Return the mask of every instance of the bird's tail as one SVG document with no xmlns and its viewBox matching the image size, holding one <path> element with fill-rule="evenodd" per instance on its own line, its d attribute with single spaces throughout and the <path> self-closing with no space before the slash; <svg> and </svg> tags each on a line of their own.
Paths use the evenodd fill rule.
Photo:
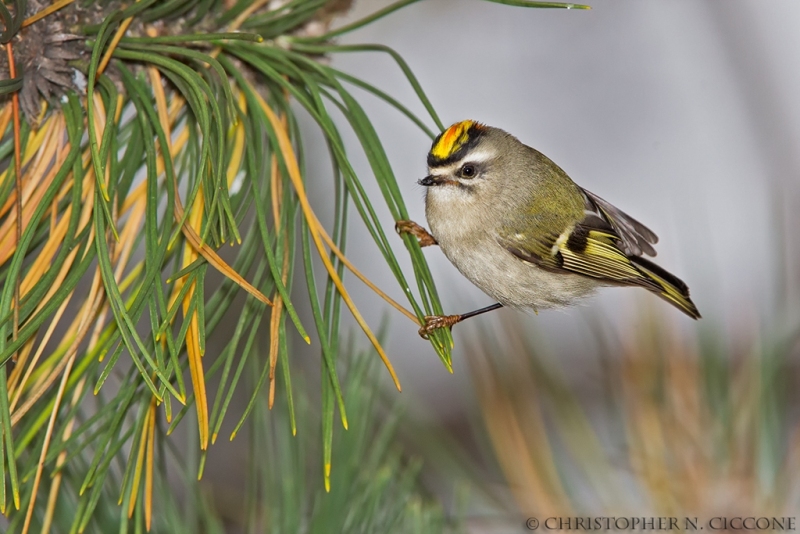
<svg viewBox="0 0 800 534">
<path fill-rule="evenodd" d="M 642 273 L 646 279 L 642 281 L 641 285 L 673 305 L 692 318 L 697 319 L 702 318 L 699 312 L 691 300 L 689 294 L 689 288 L 684 282 L 653 263 L 640 257 L 629 257 L 629 259 Z"/>
</svg>

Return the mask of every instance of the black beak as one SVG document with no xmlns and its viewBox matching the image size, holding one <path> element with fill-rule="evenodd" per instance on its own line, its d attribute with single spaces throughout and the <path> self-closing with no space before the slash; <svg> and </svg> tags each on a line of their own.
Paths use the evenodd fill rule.
<svg viewBox="0 0 800 534">
<path fill-rule="evenodd" d="M 419 184 L 425 186 L 431 186 L 438 185 L 441 183 L 441 179 L 438 177 L 431 175 L 430 175 L 418 181 Z"/>
</svg>

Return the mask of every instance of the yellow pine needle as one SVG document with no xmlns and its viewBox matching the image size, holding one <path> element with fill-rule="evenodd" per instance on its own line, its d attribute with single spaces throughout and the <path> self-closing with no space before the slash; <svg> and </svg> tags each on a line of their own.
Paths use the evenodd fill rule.
<svg viewBox="0 0 800 534">
<path fill-rule="evenodd" d="M 189 318 L 185 315 L 190 306 L 191 300 L 195 291 L 194 287 L 196 282 L 193 281 L 191 287 L 184 298 L 183 304 L 184 320 L 190 320 L 189 328 L 186 335 L 186 344 L 193 387 L 195 393 L 200 443 L 200 448 L 204 450 L 208 447 L 209 433 L 208 407 L 199 337 L 199 330 L 198 319 L 196 309 Z M 185 254 L 184 264 L 189 264 L 194 260 L 189 260 L 194 254 Z"/>
<path fill-rule="evenodd" d="M 232 21 L 228 27 L 228 31 L 234 31 L 238 30 L 245 21 L 255 12 L 270 2 L 270 0 L 256 0 L 246 9 L 241 13 Z"/>
<path fill-rule="evenodd" d="M 272 0 L 256 0 L 235 18 L 227 27 L 227 31 L 232 32 L 237 31 L 240 27 L 254 12 L 270 2 Z M 210 54 L 215 59 L 221 51 L 221 47 L 216 47 Z M 261 42 L 260 38 L 259 42 Z"/>
<path fill-rule="evenodd" d="M 245 142 L 245 129 L 244 125 L 241 121 L 237 121 L 231 128 L 231 134 L 234 139 L 226 175 L 228 188 L 232 187 L 239 171 L 244 154 Z M 246 114 L 246 99 L 244 94 L 238 93 L 237 98 L 240 109 Z"/>
<path fill-rule="evenodd" d="M 77 353 L 78 348 L 88 332 L 94 318 L 102 303 L 104 295 L 101 291 L 102 283 L 98 269 L 93 280 L 88 297 L 76 316 L 76 320 L 65 335 L 63 339 L 70 339 L 70 344 L 63 358 L 58 361 L 50 372 L 41 376 L 24 402 L 11 416 L 12 426 L 16 424 L 49 388 L 70 360 L 73 353 Z"/>
<path fill-rule="evenodd" d="M 268 407 L 271 410 L 274 404 L 276 383 L 275 376 L 275 371 L 278 359 L 279 333 L 280 320 L 282 308 L 282 299 L 279 299 L 276 293 L 276 304 L 272 310 L 270 320 L 270 340 L 269 363 L 270 367 L 269 376 L 270 384 L 269 384 Z"/>
<path fill-rule="evenodd" d="M 38 115 L 36 119 L 36 124 L 42 124 L 44 119 L 47 114 L 49 106 L 48 101 L 44 100 L 40 100 L 40 110 Z M 33 130 L 38 129 L 38 126 L 32 125 Z"/>
<path fill-rule="evenodd" d="M 33 195 L 23 193 L 26 208 L 30 207 L 28 219 L 68 154 L 69 144 L 62 134 L 64 119 L 62 114 L 54 113 L 36 134 L 28 149 L 36 149 L 35 159 L 26 172 L 27 176 L 44 177 L 35 187 Z M 9 380 L 10 408 L 14 415 L 11 423 L 17 423 L 34 402 L 46 391 L 59 373 L 42 374 L 45 369 L 39 369 L 36 373 L 39 377 L 33 394 L 19 411 L 14 410 L 40 358 L 74 293 L 63 302 L 50 322 L 43 338 L 39 343 L 33 359 L 26 367 L 22 361 Z M 72 206 L 68 206 L 60 220 L 56 220 L 57 210 L 51 220 L 51 231 L 46 242 L 39 251 L 21 285 L 22 295 L 26 294 L 50 267 L 52 259 L 63 243 L 70 216 Z M 70 270 L 77 253 L 77 249 L 67 256 L 49 290 L 32 315 L 40 310 L 59 287 Z M 94 180 L 87 176 L 84 193 L 88 200 L 82 206 L 81 223 L 88 224 L 92 209 Z M 116 278 L 120 277 L 131 251 L 132 242 L 128 246 L 117 250 L 114 260 L 117 264 Z M 80 313 L 66 333 L 67 346 L 74 341 L 77 333 L 82 329 L 78 324 L 91 318 Z M 141 220 L 142 215 L 135 211 L 129 219 L 126 226 L 129 236 Z M 84 305 L 84 309 L 96 314 L 93 303 L 95 291 Z M 63 185 L 59 197 L 63 198 L 73 186 L 68 179 Z M 120 121 L 121 104 L 114 119 Z M 102 327 L 102 317 L 96 324 L 96 329 Z M 24 374 L 20 383 L 16 384 L 24 369 Z M 90 156 L 87 149 L 86 160 Z"/>
<path fill-rule="evenodd" d="M 27 169 L 20 178 L 22 182 L 22 202 L 25 203 L 30 196 L 35 190 L 44 173 L 41 169 L 42 161 L 45 160 L 45 165 L 49 162 L 56 149 L 56 143 L 45 143 L 45 140 L 50 140 L 53 136 L 53 123 L 57 120 L 54 119 L 46 124 L 39 131 L 34 134 L 25 147 L 25 155 L 21 165 Z M 18 191 L 16 189 L 9 194 L 5 203 L 0 210 L 0 216 L 6 214 L 11 207 L 15 205 Z M 2 173 L 2 181 L 7 180 L 8 172 L 14 168 L 9 167 Z M 39 173 L 32 173 L 30 169 L 32 166 L 40 169 Z M 44 143 L 46 153 L 39 150 Z M 31 160 L 35 157 L 36 161 L 31 166 Z"/>
<path fill-rule="evenodd" d="M 276 290 L 275 297 L 275 305 L 272 310 L 270 321 L 270 341 L 269 362 L 270 366 L 269 377 L 270 381 L 269 398 L 269 409 L 272 409 L 274 403 L 275 389 L 275 372 L 278 360 L 280 320 L 283 308 L 283 302 Z M 283 251 L 282 276 L 281 274 L 282 282 L 285 284 L 288 278 L 289 266 L 289 249 L 288 242 Z M 343 419 L 345 428 L 347 428 L 346 419 Z M 280 231 L 279 225 L 276 229 L 276 234 Z"/>
<path fill-rule="evenodd" d="M 169 118 L 170 124 L 175 124 L 180 114 L 184 111 L 185 107 L 185 99 L 179 94 L 172 93 L 170 101 L 168 114 Z"/>
<path fill-rule="evenodd" d="M 102 74 L 110 61 L 112 55 L 119 42 L 126 32 L 132 21 L 132 17 L 128 17 L 121 22 L 120 26 L 109 44 L 105 54 L 98 65 L 97 75 Z"/>
<path fill-rule="evenodd" d="M 73 291 L 59 307 L 50 322 L 44 335 L 37 348 L 37 351 L 27 367 L 23 367 L 24 362 L 20 362 L 19 369 L 24 369 L 25 373 L 17 388 L 13 388 L 9 383 L 9 395 L 11 398 L 9 409 L 13 415 L 15 412 L 15 408 L 35 367 L 66 309 L 74 293 Z"/>
<path fill-rule="evenodd" d="M 51 527 L 54 515 L 62 477 L 62 472 L 60 468 L 64 465 L 67 457 L 67 450 L 62 450 L 59 454 L 56 461 L 56 470 L 51 485 L 41 531 L 43 533 L 51 532 Z M 86 377 L 82 377 L 78 383 L 73 393 L 71 404 L 72 409 L 79 401 L 86 381 Z M 62 441 L 67 441 L 71 436 L 75 421 L 73 416 L 65 425 Z M 93 344 L 90 340 L 90 346 Z"/>
<path fill-rule="evenodd" d="M 277 362 L 279 347 L 279 337 L 280 316 L 283 304 L 277 289 L 274 295 L 275 305 L 270 322 L 270 349 L 269 353 L 270 375 L 269 410 L 274 406 L 275 384 L 275 370 Z M 270 162 L 271 199 L 273 219 L 276 235 L 280 234 L 281 226 L 281 204 L 280 200 L 283 194 L 282 182 L 280 178 L 277 156 L 273 154 Z M 286 284 L 288 272 L 288 242 L 284 249 L 282 269 L 282 282 Z M 246 111 L 246 100 L 241 100 L 240 104 Z M 281 120 L 284 127 L 287 123 L 285 115 Z"/>
<path fill-rule="evenodd" d="M 70 208 L 68 207 L 65 215 L 56 227 L 56 232 L 48 236 L 48 240 L 43 247 L 21 285 L 22 293 L 26 294 L 44 272 L 50 268 L 50 259 L 55 253 L 57 248 L 62 244 L 68 223 Z M 34 368 L 72 296 L 70 294 L 58 309 L 38 347 L 37 351 L 32 361 L 25 369 L 25 375 L 16 390 L 9 389 L 9 393 L 12 397 L 10 408 L 13 412 L 28 381 Z M 69 254 L 62 265 L 50 289 L 34 311 L 34 315 L 41 309 L 61 284 L 71 268 L 74 259 L 77 253 L 77 249 Z M 51 172 L 56 173 L 64 158 L 57 156 L 57 164 L 51 167 Z M 91 200 L 83 206 L 86 220 L 91 211 Z M 56 115 L 47 124 L 59 127 L 60 122 L 55 119 Z M 17 421 L 22 414 L 15 411 L 13 421 Z M 72 332 L 76 332 L 78 317 L 73 325 Z M 64 185 L 65 190 L 70 187 L 69 182 Z M 68 147 L 61 147 L 64 153 Z M 93 181 L 87 180 L 89 184 L 93 185 Z M 41 388 L 37 394 L 44 393 Z M 44 144 L 46 150 L 49 143 Z M 44 128 L 40 133 L 45 133 Z M 35 167 L 32 172 L 37 172 Z M 18 368 L 22 371 L 23 367 Z"/>
<path fill-rule="evenodd" d="M 297 161 L 285 128 L 282 127 L 280 120 L 270 107 L 259 95 L 255 93 L 260 105 L 270 121 L 278 139 L 279 147 L 283 155 L 289 175 L 301 204 L 302 209 L 321 259 L 333 282 L 351 313 L 370 341 L 373 345 L 390 374 L 397 389 L 401 392 L 401 386 L 392 365 L 379 342 L 363 318 L 349 295 L 330 260 L 320 237 L 320 225 L 311 207 L 305 192 Z"/>
<path fill-rule="evenodd" d="M 184 236 L 192 245 L 197 252 L 211 265 L 221 273 L 263 303 L 272 306 L 272 302 L 257 289 L 248 282 L 231 267 L 209 246 L 203 243 L 198 233 L 189 224 L 184 224 L 181 229 Z M 169 118 L 166 106 L 166 97 L 162 86 L 160 82 L 152 83 L 154 94 L 156 98 L 159 120 L 165 133 L 168 145 L 174 145 L 165 152 L 174 156 L 188 139 L 188 131 L 184 130 L 179 137 L 181 144 L 171 142 Z M 182 220 L 184 215 L 184 209 L 177 190 L 175 190 L 175 217 L 176 221 Z M 149 72 L 152 80 L 160 80 L 160 73 L 154 67 L 150 67 Z M 163 172 L 164 166 L 163 161 L 159 157 L 158 173 Z"/>
<path fill-rule="evenodd" d="M 144 202 L 146 206 L 147 198 L 147 181 L 142 181 L 129 193 L 127 194 L 120 210 L 120 214 L 123 215 L 134 206 Z"/>
<path fill-rule="evenodd" d="M 275 305 L 272 310 L 270 321 L 270 341 L 269 358 L 270 370 L 269 375 L 270 383 L 268 401 L 268 406 L 271 411 L 274 404 L 275 392 L 276 387 L 275 372 L 278 360 L 280 319 L 283 306 L 283 302 L 276 289 L 274 296 Z M 273 211 L 273 217 L 276 236 L 281 236 L 287 241 L 286 233 L 281 231 L 281 209 L 282 183 L 280 179 L 277 157 L 273 154 L 270 161 L 271 200 Z M 288 241 L 284 245 L 281 278 L 284 286 L 288 278 L 289 257 L 288 250 Z M 284 115 L 281 120 L 284 127 L 288 124 Z M 246 105 L 246 100 L 241 99 L 240 104 Z"/>
<path fill-rule="evenodd" d="M 42 448 L 33 483 L 31 496 L 22 530 L 22 534 L 27 534 L 29 529 L 34 509 L 40 481 L 55 424 L 58 414 L 65 389 L 77 354 L 77 349 L 69 357 L 59 387 L 50 416 Z"/>
<path fill-rule="evenodd" d="M 227 168 L 226 177 L 226 181 L 229 191 L 233 185 L 239 172 L 244 155 L 245 143 L 245 131 L 244 124 L 233 117 L 234 122 L 229 131 L 229 135 L 233 136 L 233 143 L 230 149 L 230 160 Z M 236 239 L 237 243 L 241 245 L 242 241 L 237 229 L 234 226 L 233 233 Z M 240 107 L 246 101 L 244 95 L 240 93 L 238 97 Z"/>
<path fill-rule="evenodd" d="M 14 154 L 15 188 L 17 195 L 15 203 L 15 216 L 16 222 L 15 241 L 18 247 L 22 239 L 23 215 L 22 202 L 22 175 L 21 154 L 22 150 L 21 143 L 21 132 L 19 112 L 19 92 L 13 92 L 12 98 Z M 19 277 L 14 280 L 13 296 L 12 339 L 17 340 L 20 325 L 19 320 L 20 292 Z M 16 70 L 11 40 L 6 45 L 10 78 L 16 78 Z M 18 484 L 12 479 L 12 489 L 14 505 L 17 510 L 20 508 Z M 16 361 L 17 353 L 12 355 L 12 361 Z M 12 465 L 15 461 L 11 458 Z"/>
<path fill-rule="evenodd" d="M 44 131 L 50 122 L 57 120 L 62 114 L 58 112 L 53 115 L 42 125 L 38 131 L 34 132 L 26 146 L 22 161 L 23 166 L 27 165 L 39 151 L 44 142 L 45 137 L 49 134 Z"/>
<path fill-rule="evenodd" d="M 164 131 L 167 144 L 167 149 L 168 153 L 172 154 L 171 127 L 166 100 L 166 96 L 163 88 L 162 81 L 159 70 L 155 67 L 151 66 L 147 69 L 156 102 L 156 109 L 160 124 Z M 148 35 L 153 30 L 148 27 Z"/>
<path fill-rule="evenodd" d="M 398 303 L 382 291 L 355 267 L 347 258 L 335 244 L 331 238 L 324 229 L 319 221 L 317 221 L 321 236 L 331 250 L 348 269 L 358 278 L 373 291 L 377 294 L 393 307 L 402 313 L 420 327 L 421 323 L 415 314 Z"/>
<path fill-rule="evenodd" d="M 37 153 L 36 159 L 27 169 L 21 179 L 23 184 L 21 202 L 23 206 L 21 218 L 23 227 L 30 223 L 31 218 L 45 192 L 57 173 L 58 167 L 66 158 L 66 153 L 62 156 L 55 166 L 53 164 L 60 142 L 54 138 L 54 125 L 58 126 L 59 121 L 53 120 L 47 124 L 51 127 L 44 128 L 40 131 L 41 135 L 37 141 L 40 145 L 44 138 L 52 141 L 44 144 L 43 149 Z M 17 214 L 16 209 L 17 193 L 16 189 L 10 194 L 6 203 L 0 211 L 0 216 L 13 206 L 14 216 L 8 216 L 0 227 L 0 262 L 5 262 L 16 249 Z"/>
<path fill-rule="evenodd" d="M 95 92 L 93 107 L 94 111 L 92 115 L 96 143 L 99 147 L 102 142 L 102 138 L 105 126 L 106 114 L 104 104 L 100 95 Z M 105 169 L 103 177 L 95 177 L 100 187 L 100 192 L 107 203 L 110 199 L 108 194 L 106 182 L 110 172 L 108 162 L 106 162 Z M 115 228 L 111 225 L 116 240 L 118 241 Z M 94 174 L 94 165 L 92 165 L 89 170 Z M 91 160 L 91 151 L 89 151 L 89 159 Z M 87 110 L 89 105 L 87 102 Z"/>
<path fill-rule="evenodd" d="M 134 204 L 120 234 L 120 246 L 115 248 L 115 254 L 114 261 L 116 269 L 114 273 L 117 284 L 121 282 L 124 269 L 126 268 L 136 242 L 136 235 L 141 231 L 142 223 L 146 210 L 146 197 L 140 196 L 139 201 Z"/>
<path fill-rule="evenodd" d="M 189 132 L 188 128 L 184 126 L 178 133 L 174 140 L 167 140 L 171 147 L 170 153 L 173 157 L 180 152 L 188 141 L 189 137 Z M 157 160 L 156 173 L 159 175 L 165 172 L 165 166 L 163 158 L 160 154 Z"/>
<path fill-rule="evenodd" d="M 71 211 L 71 206 L 66 209 L 64 214 L 56 226 L 56 230 L 48 239 L 36 260 L 34 262 L 28 274 L 22 282 L 23 294 L 26 294 L 45 273 L 50 268 L 50 264 L 49 260 L 56 254 L 58 246 L 62 245 L 68 228 Z M 62 265 L 53 283 L 45 296 L 37 306 L 34 312 L 40 311 L 46 304 L 49 299 L 58 289 L 61 283 L 68 275 L 77 254 L 77 249 L 69 253 L 65 261 Z M 89 201 L 88 205 L 90 210 L 93 203 Z"/>
<path fill-rule="evenodd" d="M 153 414 L 152 410 L 147 410 L 143 422 L 136 459 L 136 463 L 131 487 L 131 491 L 127 514 L 128 518 L 131 518 L 134 511 L 138 496 L 142 473 L 144 470 L 144 459 L 147 442 L 147 438 L 149 434 L 149 422 Z M 124 496 L 125 492 L 124 487 L 119 499 L 118 504 L 122 504 L 124 500 Z"/>
<path fill-rule="evenodd" d="M 276 229 L 280 228 L 280 208 L 281 202 L 280 200 L 283 195 L 283 185 L 280 179 L 278 161 L 276 155 L 273 154 L 271 158 L 271 199 L 274 225 Z"/>
<path fill-rule="evenodd" d="M 74 290 L 65 300 L 59 308 L 50 323 L 44 337 L 40 343 L 32 362 L 27 369 L 20 385 L 11 403 L 11 412 L 18 401 L 18 397 L 24 389 L 34 368 L 36 363 L 41 355 L 49 340 L 55 327 L 60 319 L 66 307 L 74 294 Z M 67 275 L 77 254 L 77 248 L 69 253 L 54 280 L 51 288 L 34 311 L 34 315 L 41 310 L 52 295 L 61 284 L 63 280 Z M 79 318 L 80 317 L 76 316 L 71 327 L 67 331 L 61 339 L 68 339 L 70 332 L 74 333 L 77 329 Z"/>
<path fill-rule="evenodd" d="M 122 92 L 117 95 L 117 101 L 115 109 L 115 118 L 114 120 L 116 125 L 119 125 L 125 101 L 125 96 Z"/>
<path fill-rule="evenodd" d="M 208 446 L 209 436 L 209 425 L 208 404 L 205 384 L 199 333 L 198 313 L 196 309 L 189 317 L 186 316 L 195 293 L 195 283 L 194 280 L 185 296 L 182 304 L 184 319 L 189 321 L 189 327 L 186 336 L 186 345 L 192 383 L 195 394 L 199 436 L 201 449 L 205 450 Z M 171 132 L 165 94 L 162 87 L 160 73 L 155 67 L 149 67 L 148 71 L 156 100 L 156 105 L 160 123 L 166 137 L 168 146 L 162 148 L 162 153 L 172 154 L 172 147 L 170 146 Z M 194 204 L 190 209 L 189 218 L 183 226 L 183 228 L 201 229 L 204 206 L 202 191 L 197 196 Z M 183 268 L 189 265 L 197 259 L 197 250 L 192 246 L 191 242 L 187 242 L 184 248 L 183 261 Z M 179 290 L 183 282 L 175 283 L 175 290 Z M 183 219 L 182 208 L 179 216 L 176 212 L 177 220 Z M 176 204 L 180 203 L 176 191 Z"/>
<path fill-rule="evenodd" d="M 63 244 L 69 225 L 69 220 L 71 212 L 71 205 L 65 211 L 64 215 L 54 226 L 48 236 L 47 240 L 40 250 L 26 275 L 23 279 L 21 285 L 21 295 L 26 295 L 35 285 L 41 278 L 45 274 L 52 268 L 52 261 Z M 53 283 L 48 291 L 48 297 L 56 292 L 59 286 Z M 48 298 L 44 298 L 37 306 L 37 311 L 46 304 Z M 68 274 L 64 271 L 64 277 Z"/>
<path fill-rule="evenodd" d="M 28 508 L 23 528 L 23 534 L 28 531 L 34 508 L 39 485 L 55 423 L 63 396 L 80 344 L 88 331 L 88 327 L 92 324 L 92 320 L 103 297 L 99 292 L 100 282 L 98 273 L 90 291 L 88 302 L 93 301 L 96 294 L 97 300 L 94 306 L 84 306 L 84 313 L 80 315 L 80 323 L 78 327 L 78 334 L 73 341 L 69 350 L 50 375 L 50 380 L 54 380 L 63 371 L 62 379 L 55 398 L 42 449 L 33 484 L 32 495 Z M 37 398 L 31 398 L 34 402 Z M 20 415 L 16 412 L 15 417 Z"/>
<path fill-rule="evenodd" d="M 154 450 L 156 413 L 157 402 L 155 397 L 153 397 L 150 406 L 150 416 L 147 435 L 145 486 L 145 522 L 148 533 L 151 528 L 152 508 L 153 486 L 154 454 Z"/>
<path fill-rule="evenodd" d="M 58 220 L 58 200 L 54 197 L 52 205 L 50 223 L 50 231 L 47 236 L 47 240 L 37 254 L 20 286 L 21 295 L 25 295 L 51 267 L 53 259 L 63 244 L 69 225 L 69 219 L 72 212 L 72 205 L 67 206 L 62 217 Z M 55 159 L 55 163 L 50 165 L 49 172 L 53 175 L 45 177 L 41 186 L 43 190 L 50 184 L 66 158 L 66 154 L 69 150 L 68 146 L 60 147 Z M 58 286 L 54 284 L 50 291 L 55 291 Z M 45 304 L 40 303 L 38 310 Z M 69 186 L 71 189 L 71 182 L 68 181 Z"/>
<path fill-rule="evenodd" d="M 326 494 L 330 492 L 330 484 L 331 464 L 329 463 L 325 463 L 324 470 L 324 482 Z"/>
<path fill-rule="evenodd" d="M 73 2 L 75 0 L 59 0 L 24 20 L 22 23 L 23 28 L 28 26 L 57 11 Z"/>
<path fill-rule="evenodd" d="M 62 265 L 53 283 L 45 296 L 37 306 L 33 313 L 40 311 L 45 305 L 50 298 L 58 289 L 61 283 L 67 276 L 79 250 L 75 249 L 71 251 Z M 63 244 L 63 238 L 66 234 L 72 209 L 70 205 L 65 211 L 62 219 L 56 227 L 57 231 L 55 235 L 50 237 L 44 247 L 50 246 L 52 240 L 54 245 L 59 245 Z M 89 222 L 94 204 L 94 195 L 92 194 L 87 196 L 82 203 L 81 208 L 81 213 L 78 224 L 78 228 L 84 228 Z M 23 287 L 29 286 L 32 288 L 36 281 L 43 273 L 34 272 L 37 278 L 28 280 L 27 276 L 23 283 Z M 88 187 L 93 188 L 94 180 L 90 177 L 85 180 L 84 187 Z M 37 266 L 38 269 L 43 271 L 47 269 L 47 265 Z M 89 238 L 95 234 L 92 232 Z"/>
<path fill-rule="evenodd" d="M 36 339 L 31 336 L 20 348 L 17 352 L 17 358 L 15 366 L 10 372 L 7 379 L 7 387 L 9 398 L 17 383 L 20 377 L 22 369 L 24 369 L 29 357 L 32 352 L 35 345 Z"/>
<path fill-rule="evenodd" d="M 96 183 L 92 175 L 88 173 L 85 177 L 83 186 L 84 196 L 81 206 L 82 211 L 79 218 L 78 228 L 83 228 L 90 223 L 93 210 L 94 190 Z M 34 313 L 42 309 L 47 301 L 58 288 L 63 280 L 67 275 L 77 255 L 78 249 L 75 249 L 69 253 L 56 277 L 54 283 L 48 292 L 37 307 Z M 30 400 L 29 399 L 21 409 L 17 411 L 12 419 L 12 423 L 19 419 L 30 407 L 32 402 L 41 395 L 44 391 L 42 384 L 38 383 L 35 387 L 36 391 Z M 101 283 L 99 277 L 99 270 L 93 281 L 92 291 Z M 74 333 L 77 328 L 78 317 L 76 317 L 71 331 Z M 93 240 L 94 232 L 90 227 L 89 241 Z M 91 305 L 93 296 L 86 301 L 85 306 Z M 65 219 L 69 219 L 69 215 L 66 215 Z M 65 185 L 65 189 L 71 186 Z M 69 337 L 65 335 L 65 340 Z"/>
<path fill-rule="evenodd" d="M 12 117 L 12 105 L 10 101 L 0 112 L 0 137 L 6 132 Z"/>
<path fill-rule="evenodd" d="M 208 263 L 229 279 L 234 282 L 258 300 L 266 305 L 273 306 L 273 303 L 256 288 L 248 282 L 231 267 L 209 246 L 202 242 L 200 235 L 188 224 L 184 224 L 181 229 L 186 239 L 199 254 L 204 257 Z M 175 203 L 175 219 L 179 220 L 183 218 L 184 210 L 176 190 Z"/>
<path fill-rule="evenodd" d="M 26 145 L 24 153 L 21 160 L 22 167 L 27 167 L 33 157 L 37 154 L 40 147 L 46 134 L 46 123 L 38 131 L 33 132 Z M 16 192 L 11 192 L 9 196 L 2 208 L 0 208 L 0 216 L 4 215 L 13 204 L 16 198 Z M 9 167 L 0 174 L 0 182 L 4 182 L 7 178 L 13 167 Z M 51 117 L 48 122 L 54 118 Z"/>
</svg>

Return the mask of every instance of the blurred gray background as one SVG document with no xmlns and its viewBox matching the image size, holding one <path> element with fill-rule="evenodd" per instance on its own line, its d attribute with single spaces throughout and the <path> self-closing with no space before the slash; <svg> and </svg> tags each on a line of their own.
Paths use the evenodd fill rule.
<svg viewBox="0 0 800 534">
<path fill-rule="evenodd" d="M 786 280 L 786 259 L 797 255 L 791 216 L 798 205 L 798 95 L 800 91 L 800 4 L 792 1 L 725 1 L 672 0 L 668 2 L 592 1 L 592 11 L 516 8 L 475 0 L 429 0 L 415 4 L 343 38 L 342 43 L 385 43 L 406 58 L 445 124 L 469 118 L 502 128 L 548 155 L 576 181 L 650 226 L 660 237 L 656 262 L 686 281 L 707 325 L 728 327 L 734 336 L 738 323 L 785 321 L 777 311 L 796 296 L 796 281 Z M 479 327 L 519 318 L 521 327 L 546 333 L 549 349 L 561 361 L 573 364 L 579 377 L 591 339 L 587 332 L 587 315 L 603 313 L 624 329 L 643 309 L 660 307 L 660 315 L 681 328 L 703 328 L 653 296 L 637 289 L 606 289 L 577 308 L 560 311 L 544 310 L 537 316 L 502 310 L 455 327 L 454 377 L 443 367 L 428 343 L 418 338 L 415 325 L 391 309 L 349 274 L 349 287 L 359 307 L 375 330 L 384 316 L 391 319 L 387 350 L 404 386 L 404 399 L 417 407 L 415 411 L 459 418 L 461 390 L 467 380 L 464 358 L 470 332 Z M 364 93 L 361 101 L 383 141 L 413 219 L 425 225 L 423 188 L 415 182 L 426 174 L 425 159 L 431 140 L 393 108 Z M 424 118 L 425 112 L 399 68 L 388 56 L 372 53 L 335 54 L 331 65 L 372 83 L 399 99 Z M 490 304 L 491 300 L 461 276 L 435 247 L 425 251 L 447 313 L 461 313 Z M 347 253 L 357 266 L 401 303 L 406 301 L 353 209 Z M 308 161 L 313 205 L 324 215 L 333 190 L 327 157 Z M 375 199 L 381 198 L 365 158 L 344 120 L 339 121 L 358 172 Z M 385 1 L 359 0 L 343 25 L 390 4 Z M 326 148 L 309 133 L 307 155 Z M 392 217 L 382 208 L 385 231 L 393 233 Z M 404 249 L 398 237 L 396 251 L 411 272 Z"/>
</svg>

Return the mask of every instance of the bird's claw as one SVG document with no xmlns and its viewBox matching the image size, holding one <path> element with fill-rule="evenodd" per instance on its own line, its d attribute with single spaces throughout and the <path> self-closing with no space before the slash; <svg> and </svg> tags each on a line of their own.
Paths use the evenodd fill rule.
<svg viewBox="0 0 800 534">
<path fill-rule="evenodd" d="M 421 337 L 427 340 L 434 331 L 441 328 L 450 328 L 461 320 L 461 315 L 450 315 L 448 316 L 425 316 L 423 325 L 418 332 Z"/>
<path fill-rule="evenodd" d="M 395 227 L 396 232 L 401 235 L 404 234 L 409 234 L 416 237 L 421 247 L 429 246 L 439 244 L 436 240 L 425 228 L 410 220 L 401 220 L 396 222 Z"/>
</svg>

